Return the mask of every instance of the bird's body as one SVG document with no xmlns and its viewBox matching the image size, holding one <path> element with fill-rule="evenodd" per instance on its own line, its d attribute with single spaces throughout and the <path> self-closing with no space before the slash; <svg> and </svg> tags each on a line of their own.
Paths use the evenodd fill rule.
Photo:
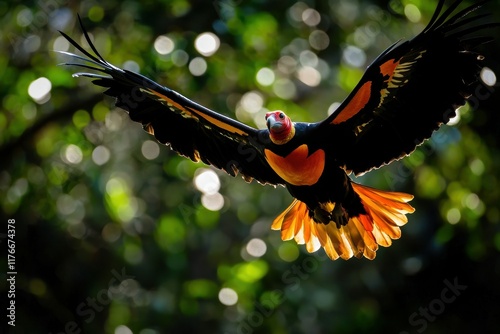
<svg viewBox="0 0 500 334">
<path fill-rule="evenodd" d="M 408 155 L 444 123 L 454 116 L 456 108 L 464 104 L 473 92 L 478 79 L 481 57 L 472 51 L 476 46 L 488 42 L 489 38 L 471 36 L 476 32 L 496 25 L 476 23 L 483 16 L 470 14 L 485 2 L 469 7 L 452 16 L 461 1 L 456 1 L 441 15 L 445 1 L 441 0 L 431 21 L 421 34 L 408 41 L 394 44 L 381 54 L 368 68 L 358 85 L 335 112 L 319 123 L 292 122 L 281 110 L 266 114 L 267 129 L 258 130 L 217 113 L 190 100 L 176 92 L 140 75 L 111 65 L 101 57 L 84 31 L 85 36 L 96 56 L 91 55 L 65 34 L 66 38 L 89 58 L 72 55 L 88 64 L 72 64 L 102 72 L 106 74 L 80 73 L 75 75 L 95 78 L 94 83 L 107 88 L 106 94 L 117 98 L 116 105 L 128 111 L 132 120 L 142 123 L 145 130 L 180 154 L 195 161 L 203 161 L 234 176 L 239 173 L 248 181 L 254 179 L 261 183 L 285 186 L 295 199 L 291 206 L 274 220 L 271 228 L 281 230 L 282 240 L 295 239 L 311 252 L 323 247 L 330 258 L 361 256 L 373 259 L 378 245 L 387 246 L 401 235 L 400 227 L 407 222 L 406 214 L 415 211 L 407 202 L 413 197 L 407 194 L 373 189 L 352 182 L 348 175 L 353 173 L 358 175 Z"/>
</svg>

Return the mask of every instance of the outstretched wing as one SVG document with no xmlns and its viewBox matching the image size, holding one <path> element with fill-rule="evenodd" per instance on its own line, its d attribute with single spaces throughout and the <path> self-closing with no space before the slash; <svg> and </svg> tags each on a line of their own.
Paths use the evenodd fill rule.
<svg viewBox="0 0 500 334">
<path fill-rule="evenodd" d="M 441 0 L 430 22 L 422 32 L 410 41 L 394 44 L 381 54 L 369 67 L 355 89 L 335 112 L 320 124 L 321 137 L 332 146 L 332 153 L 340 164 L 347 170 L 359 174 L 389 163 L 410 153 L 444 123 L 455 116 L 455 110 L 464 104 L 477 87 L 480 68 L 479 64 L 482 57 L 471 51 L 474 47 L 492 40 L 487 37 L 469 36 L 474 32 L 498 25 L 498 23 L 482 24 L 477 23 L 486 15 L 469 15 L 488 1 L 483 1 L 467 8 L 450 17 L 462 0 L 456 1 L 440 16 L 445 1 Z"/>
<path fill-rule="evenodd" d="M 60 32 L 70 43 L 83 53 L 85 57 L 66 52 L 60 52 L 80 60 L 85 63 L 65 63 L 104 73 L 105 75 L 94 73 L 77 73 L 73 75 L 94 78 L 94 84 L 108 88 L 104 93 L 116 98 L 116 106 L 128 111 L 130 118 L 134 121 L 142 123 L 145 130 L 156 137 L 160 143 L 169 145 L 176 152 L 195 161 L 201 161 L 223 170 L 233 176 L 241 173 L 244 179 L 249 182 L 254 179 L 263 184 L 283 184 L 284 182 L 270 167 L 261 153 L 261 147 L 268 136 L 266 131 L 258 130 L 215 112 L 188 99 L 180 94 L 153 81 L 139 74 L 118 68 L 104 60 L 92 43 L 79 17 L 80 24 L 85 37 L 96 56 L 89 53 L 65 33 Z"/>
</svg>

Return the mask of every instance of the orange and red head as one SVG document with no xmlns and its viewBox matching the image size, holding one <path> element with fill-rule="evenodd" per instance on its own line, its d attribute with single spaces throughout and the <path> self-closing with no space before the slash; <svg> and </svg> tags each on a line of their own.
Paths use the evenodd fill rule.
<svg viewBox="0 0 500 334">
<path fill-rule="evenodd" d="M 294 136 L 295 132 L 295 128 L 293 123 L 289 117 L 283 112 L 278 110 L 279 111 L 268 112 L 265 117 L 266 121 L 267 127 L 269 131 L 272 142 L 279 145 L 287 143 Z"/>
</svg>

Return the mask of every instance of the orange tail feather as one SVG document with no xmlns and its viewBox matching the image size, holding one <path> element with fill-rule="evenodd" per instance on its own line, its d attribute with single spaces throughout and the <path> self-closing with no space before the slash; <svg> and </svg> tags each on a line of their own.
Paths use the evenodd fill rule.
<svg viewBox="0 0 500 334">
<path fill-rule="evenodd" d="M 359 195 L 366 213 L 355 217 L 350 217 L 347 224 L 338 228 L 333 222 L 326 225 L 315 222 L 309 215 L 309 210 L 305 203 L 295 199 L 289 207 L 273 221 L 272 229 L 281 231 L 282 240 L 289 240 L 293 238 L 298 244 L 305 244 L 308 252 L 315 252 L 322 246 L 327 254 L 333 261 L 339 258 L 348 259 L 354 256 L 359 258 L 363 256 L 369 259 L 374 259 L 379 246 L 389 247 L 392 243 L 392 239 L 398 239 L 401 235 L 400 226 L 406 224 L 407 220 L 406 214 L 414 212 L 414 208 L 408 203 L 414 196 L 405 193 L 384 191 L 352 183 L 354 191 Z"/>
</svg>

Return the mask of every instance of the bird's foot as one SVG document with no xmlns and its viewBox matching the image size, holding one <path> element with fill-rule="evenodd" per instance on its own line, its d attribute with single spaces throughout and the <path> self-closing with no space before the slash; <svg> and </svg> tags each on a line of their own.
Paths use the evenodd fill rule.
<svg viewBox="0 0 500 334">
<path fill-rule="evenodd" d="M 332 210 L 330 211 L 325 210 L 323 207 L 319 206 L 315 208 L 313 213 L 313 217 L 315 221 L 326 225 L 331 222 L 335 222 L 337 229 L 347 224 L 348 220 L 344 211 L 341 205 L 334 205 Z"/>
<path fill-rule="evenodd" d="M 335 222 L 336 226 L 340 229 L 341 226 L 343 226 L 347 225 L 348 221 L 346 213 L 343 208 L 342 205 L 338 204 L 340 205 L 336 205 L 331 213 L 332 220 Z"/>
<path fill-rule="evenodd" d="M 313 217 L 315 221 L 326 225 L 327 224 L 332 220 L 331 215 L 329 212 L 320 207 L 316 207 L 314 210 L 313 215 Z"/>
</svg>

